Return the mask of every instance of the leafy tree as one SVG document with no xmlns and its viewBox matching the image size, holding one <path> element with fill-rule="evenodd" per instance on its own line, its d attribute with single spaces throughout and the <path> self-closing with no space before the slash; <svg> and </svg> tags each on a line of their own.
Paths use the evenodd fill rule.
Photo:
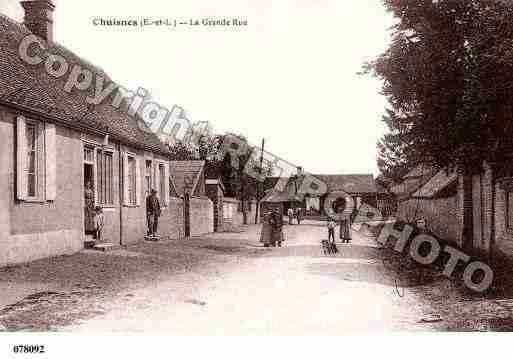
<svg viewBox="0 0 513 359">
<path fill-rule="evenodd" d="M 505 161 L 505 157 L 513 148 L 513 98 L 510 93 L 513 88 L 513 27 L 511 6 L 500 1 L 484 0 L 383 0 L 385 7 L 398 20 L 392 29 L 392 40 L 389 48 L 375 60 L 364 66 L 365 72 L 373 74 L 383 80 L 383 93 L 391 105 L 384 118 L 391 131 L 378 142 L 378 165 L 384 175 L 395 178 L 420 162 L 428 163 L 436 167 L 442 167 L 458 165 L 470 171 L 479 171 L 483 159 L 492 162 Z"/>
<path fill-rule="evenodd" d="M 193 160 L 197 159 L 196 151 L 190 146 L 183 142 L 180 141 L 168 146 L 171 152 L 171 160 L 176 161 L 184 161 Z"/>
</svg>

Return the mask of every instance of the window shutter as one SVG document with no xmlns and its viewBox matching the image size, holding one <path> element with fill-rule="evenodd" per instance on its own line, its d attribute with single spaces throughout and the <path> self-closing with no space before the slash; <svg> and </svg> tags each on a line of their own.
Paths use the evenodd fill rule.
<svg viewBox="0 0 513 359">
<path fill-rule="evenodd" d="M 162 202 L 163 197 L 161 192 L 160 194 L 160 173 L 159 168 L 160 162 L 156 161 L 155 162 L 155 167 L 154 186 L 155 190 L 159 191 L 158 192 L 158 197 Z"/>
<path fill-rule="evenodd" d="M 98 154 L 96 153 L 98 152 L 96 148 L 94 148 L 93 151 L 93 183 L 94 189 L 93 187 L 94 197 L 94 203 L 95 207 L 98 206 L 98 188 L 99 184 L 98 179 L 98 171 L 101 170 L 97 168 L 98 164 L 97 159 Z"/>
<path fill-rule="evenodd" d="M 170 185 L 169 168 L 169 164 L 167 161 L 164 165 L 164 178 L 165 182 L 164 186 L 165 192 L 163 195 L 163 199 L 166 206 L 169 204 L 170 196 Z"/>
<path fill-rule="evenodd" d="M 128 205 L 130 204 L 129 191 L 129 187 L 128 166 L 128 157 L 127 153 L 122 153 L 123 159 L 123 167 L 122 171 L 123 177 L 123 203 L 124 205 Z"/>
<path fill-rule="evenodd" d="M 26 173 L 27 163 L 26 164 L 27 156 L 26 131 L 26 127 L 25 118 L 20 115 L 17 119 L 17 185 L 17 198 L 20 200 L 24 200 L 27 196 L 27 177 Z"/>
<path fill-rule="evenodd" d="M 45 165 L 46 187 L 46 200 L 51 201 L 55 201 L 57 193 L 56 174 L 56 163 L 57 159 L 56 150 L 56 128 L 55 124 L 51 124 L 47 123 L 45 126 Z"/>
<path fill-rule="evenodd" d="M 141 203 L 142 184 L 141 177 L 141 170 L 140 165 L 141 167 L 141 161 L 137 157 L 135 162 L 136 168 L 136 190 L 135 188 L 136 194 L 136 204 L 139 206 Z"/>
</svg>

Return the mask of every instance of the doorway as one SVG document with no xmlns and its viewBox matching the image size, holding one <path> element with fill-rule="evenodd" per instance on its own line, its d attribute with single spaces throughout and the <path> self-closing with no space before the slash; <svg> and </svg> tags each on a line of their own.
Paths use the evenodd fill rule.
<svg viewBox="0 0 513 359">
<path fill-rule="evenodd" d="M 84 147 L 83 182 L 84 210 L 84 230 L 86 235 L 94 233 L 94 218 L 95 196 L 95 187 L 94 154 L 94 148 L 90 147 Z"/>
</svg>

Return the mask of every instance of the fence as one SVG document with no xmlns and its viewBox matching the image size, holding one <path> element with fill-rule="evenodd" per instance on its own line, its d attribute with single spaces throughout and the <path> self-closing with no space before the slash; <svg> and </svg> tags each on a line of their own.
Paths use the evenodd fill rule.
<svg viewBox="0 0 513 359">
<path fill-rule="evenodd" d="M 399 202 L 398 205 L 397 218 L 409 223 L 413 223 L 419 219 L 423 219 L 428 230 L 440 238 L 449 241 L 457 243 L 457 238 L 459 238 L 460 227 L 457 215 L 457 196 L 435 199 L 410 199 Z"/>
</svg>

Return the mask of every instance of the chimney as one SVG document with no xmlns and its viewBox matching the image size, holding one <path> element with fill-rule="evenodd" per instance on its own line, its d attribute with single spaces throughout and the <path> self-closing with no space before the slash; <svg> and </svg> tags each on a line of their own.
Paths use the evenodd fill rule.
<svg viewBox="0 0 513 359">
<path fill-rule="evenodd" d="M 53 14 L 55 7 L 51 0 L 34 0 L 30 1 L 22 1 L 21 4 L 25 11 L 24 24 L 33 34 L 47 41 L 47 43 L 52 44 L 54 39 L 53 36 Z"/>
</svg>

